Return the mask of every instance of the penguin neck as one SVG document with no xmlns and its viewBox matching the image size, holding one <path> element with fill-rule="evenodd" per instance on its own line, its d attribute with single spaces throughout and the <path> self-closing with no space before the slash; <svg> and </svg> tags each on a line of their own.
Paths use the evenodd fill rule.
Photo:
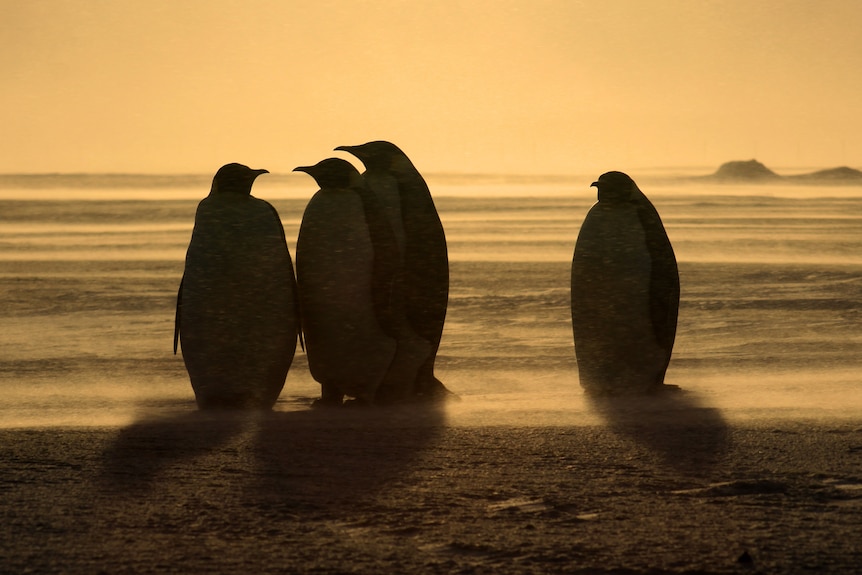
<svg viewBox="0 0 862 575">
<path fill-rule="evenodd" d="M 211 191 L 209 196 L 220 201 L 231 202 L 237 202 L 246 201 L 251 197 L 250 190 L 247 192 L 223 191 Z"/>
<path fill-rule="evenodd" d="M 612 200 L 604 199 L 599 199 L 598 205 L 605 209 L 613 210 L 614 209 L 622 209 L 633 204 L 629 201 Z"/>
<path fill-rule="evenodd" d="M 599 190 L 597 197 L 599 203 L 609 206 L 620 206 L 632 203 L 634 200 L 634 196 L 631 192 L 627 194 L 614 191 L 611 192 Z"/>
</svg>

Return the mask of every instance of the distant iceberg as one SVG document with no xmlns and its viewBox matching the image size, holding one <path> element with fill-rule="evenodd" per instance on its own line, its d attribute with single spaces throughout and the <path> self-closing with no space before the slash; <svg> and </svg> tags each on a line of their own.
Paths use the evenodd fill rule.
<svg viewBox="0 0 862 575">
<path fill-rule="evenodd" d="M 811 173 L 791 176 L 786 176 L 787 179 L 792 180 L 803 181 L 815 183 L 843 182 L 854 183 L 862 183 L 862 171 L 851 168 L 845 166 L 836 168 L 822 170 Z"/>
<path fill-rule="evenodd" d="M 781 177 L 761 163 L 754 159 L 747 161 L 733 161 L 722 164 L 716 172 L 711 177 L 715 179 L 724 180 L 733 180 L 762 181 L 779 179 Z"/>
<path fill-rule="evenodd" d="M 862 184 L 862 171 L 847 167 L 841 167 L 822 170 L 810 173 L 785 176 L 779 175 L 755 159 L 745 161 L 732 161 L 722 164 L 714 174 L 698 177 L 694 179 L 730 183 L 791 183 L 795 182 L 810 184 Z"/>
</svg>

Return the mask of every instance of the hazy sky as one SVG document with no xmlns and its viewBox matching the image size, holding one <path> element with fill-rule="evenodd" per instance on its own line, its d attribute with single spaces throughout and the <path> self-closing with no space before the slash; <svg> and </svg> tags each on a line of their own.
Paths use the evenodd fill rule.
<svg viewBox="0 0 862 575">
<path fill-rule="evenodd" d="M 659 166 L 716 166 L 725 160 L 758 158 L 769 166 L 862 167 L 862 3 L 857 0 L 415 0 L 411 1 L 257 0 L 0 0 L 0 69 L 2 85 L 0 172 L 211 172 L 231 160 L 281 173 L 332 155 L 334 146 L 385 138 L 398 144 L 427 172 L 585 173 Z"/>
</svg>

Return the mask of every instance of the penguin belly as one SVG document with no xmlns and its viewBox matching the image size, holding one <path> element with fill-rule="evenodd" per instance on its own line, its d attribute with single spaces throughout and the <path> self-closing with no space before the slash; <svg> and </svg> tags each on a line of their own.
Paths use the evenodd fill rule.
<svg viewBox="0 0 862 575">
<path fill-rule="evenodd" d="M 295 353 L 297 328 L 293 271 L 280 220 L 274 209 L 267 203 L 252 197 L 208 197 L 200 203 L 188 252 L 181 291 L 180 334 L 183 357 L 199 407 L 228 407 L 271 408 L 280 394 Z"/>
<path fill-rule="evenodd" d="M 650 289 L 651 261 L 643 229 L 634 204 L 603 205 L 599 202 L 590 209 L 578 236 L 572 266 L 571 295 L 573 331 L 580 383 L 589 392 L 613 394 L 646 392 L 653 388 L 664 366 L 664 353 L 658 345 L 652 323 L 650 307 Z"/>
<path fill-rule="evenodd" d="M 374 287 L 374 253 L 362 203 L 358 194 L 351 191 L 319 191 L 309 202 L 304 213 L 297 242 L 296 264 L 306 350 L 310 371 L 315 380 L 326 386 L 333 386 L 346 395 L 372 401 L 392 362 L 396 349 L 396 341 L 384 332 L 376 316 L 372 291 Z"/>
</svg>

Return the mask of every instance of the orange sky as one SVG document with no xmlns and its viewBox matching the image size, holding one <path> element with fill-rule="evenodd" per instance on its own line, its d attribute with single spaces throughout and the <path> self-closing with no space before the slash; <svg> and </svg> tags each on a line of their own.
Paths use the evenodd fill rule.
<svg viewBox="0 0 862 575">
<path fill-rule="evenodd" d="M 225 162 L 236 161 L 282 173 L 334 154 L 334 146 L 386 138 L 400 145 L 423 171 L 577 174 L 660 166 L 716 166 L 725 160 L 757 158 L 769 166 L 862 167 L 862 3 L 855 0 L 464 0 L 403 1 L 157 0 L 118 2 L 87 0 L 0 0 L 0 67 L 2 71 L 0 172 L 212 172 Z"/>
</svg>

